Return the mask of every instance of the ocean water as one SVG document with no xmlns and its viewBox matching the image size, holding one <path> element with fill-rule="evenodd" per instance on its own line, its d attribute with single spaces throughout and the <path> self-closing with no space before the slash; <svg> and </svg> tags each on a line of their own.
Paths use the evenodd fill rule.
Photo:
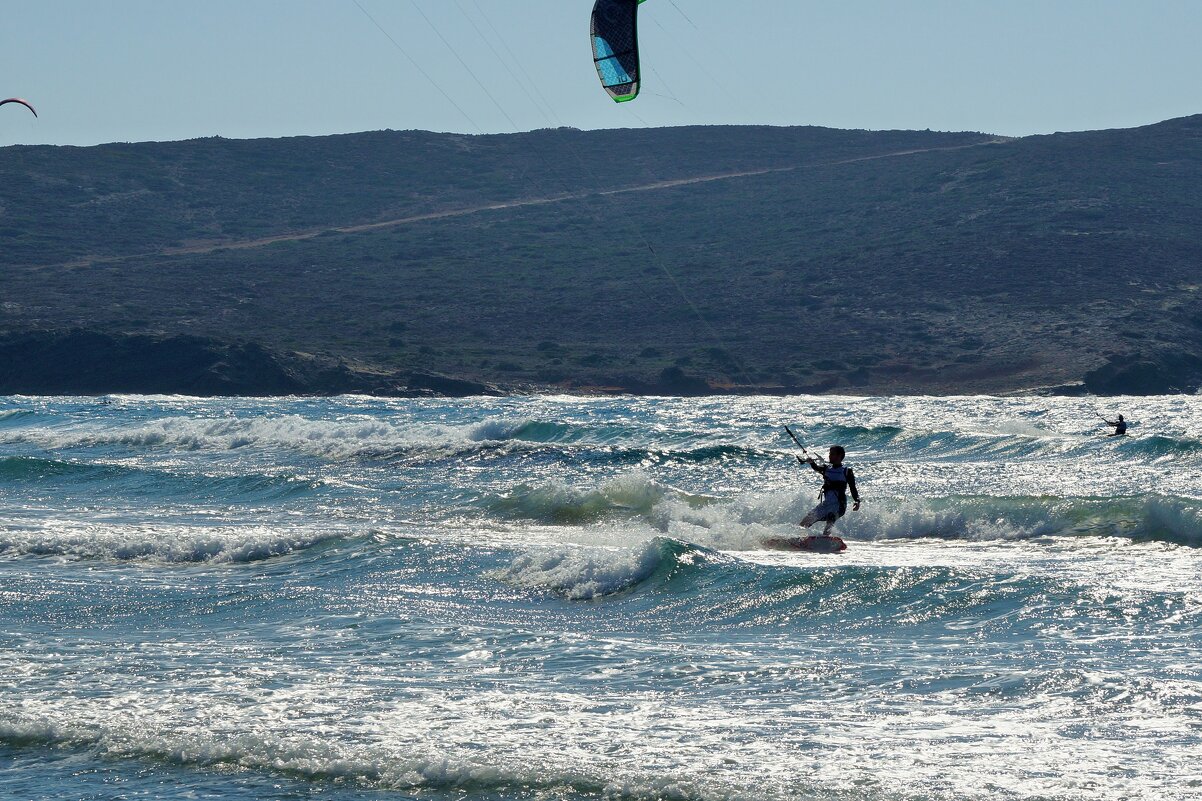
<svg viewBox="0 0 1202 801">
<path fill-rule="evenodd" d="M 564 397 L 456 400 L 7 397 L 0 408 L 0 799 L 865 799 L 1202 799 L 1202 399 L 892 398 L 585 399 Z M 867 502 L 838 525 L 850 548 L 838 556 L 764 550 L 764 540 L 789 534 L 816 499 L 816 477 L 799 469 L 782 425 L 791 424 L 816 449 L 845 444 Z M 1105 438 L 1098 412 L 1137 420 L 1128 438 Z"/>
</svg>

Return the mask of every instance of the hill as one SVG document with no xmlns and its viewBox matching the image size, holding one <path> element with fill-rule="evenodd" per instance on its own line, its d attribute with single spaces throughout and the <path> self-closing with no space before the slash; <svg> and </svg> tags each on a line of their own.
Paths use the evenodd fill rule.
<svg viewBox="0 0 1202 801">
<path fill-rule="evenodd" d="M 583 132 L 564 128 L 497 137 L 397 132 L 270 140 L 228 140 L 0 149 L 0 242 L 6 286 L 0 304 L 0 391 L 177 391 L 258 393 L 280 391 L 467 392 L 548 386 L 684 393 L 720 390 L 972 393 L 1084 387 L 1099 393 L 1193 391 L 1202 383 L 1202 115 L 1140 128 L 1006 139 L 975 133 L 841 131 L 817 128 L 711 127 Z M 187 375 L 167 369 L 130 370 L 129 363 L 162 364 L 173 346 L 189 353 Z M 63 369 L 72 342 L 85 344 L 87 370 Z"/>
</svg>

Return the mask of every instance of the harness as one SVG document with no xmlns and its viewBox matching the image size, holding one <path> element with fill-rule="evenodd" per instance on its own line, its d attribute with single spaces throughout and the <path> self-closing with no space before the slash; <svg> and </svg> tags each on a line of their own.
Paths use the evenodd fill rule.
<svg viewBox="0 0 1202 801">
<path fill-rule="evenodd" d="M 848 487 L 847 472 L 849 468 L 846 464 L 836 466 L 827 466 L 822 472 L 824 481 L 821 492 L 823 496 L 830 491 L 837 493 L 839 504 L 839 516 L 845 514 L 847 506 L 847 491 Z"/>
<path fill-rule="evenodd" d="M 848 465 L 840 465 L 838 466 L 829 466 L 824 469 L 822 474 L 824 479 L 822 490 L 824 492 L 833 490 L 841 494 L 845 495 L 848 487 L 847 475 Z"/>
</svg>

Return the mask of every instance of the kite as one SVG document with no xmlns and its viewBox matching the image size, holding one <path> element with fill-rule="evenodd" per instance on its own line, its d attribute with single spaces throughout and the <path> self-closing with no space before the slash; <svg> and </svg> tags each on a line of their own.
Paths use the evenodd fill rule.
<svg viewBox="0 0 1202 801">
<path fill-rule="evenodd" d="M 591 36 L 595 67 L 603 87 L 616 102 L 626 102 L 634 99 L 639 93 L 639 63 L 637 33 L 637 7 L 646 0 L 596 0 L 592 13 L 591 24 Z"/>
<path fill-rule="evenodd" d="M 38 116 L 36 111 L 32 105 L 24 99 L 18 98 L 7 98 L 9 99 L 0 100 L 0 106 L 10 103 L 17 103 L 23 105 L 31 111 L 36 118 Z"/>
</svg>

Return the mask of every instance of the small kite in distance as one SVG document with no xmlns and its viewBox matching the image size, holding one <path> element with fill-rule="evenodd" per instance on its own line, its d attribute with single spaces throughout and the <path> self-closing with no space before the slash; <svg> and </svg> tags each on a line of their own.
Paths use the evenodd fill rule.
<svg viewBox="0 0 1202 801">
<path fill-rule="evenodd" d="M 0 100 L 0 106 L 10 103 L 17 103 L 23 105 L 31 111 L 36 118 L 38 116 L 36 111 L 32 105 L 27 101 L 21 98 L 7 98 L 9 99 Z"/>
</svg>

